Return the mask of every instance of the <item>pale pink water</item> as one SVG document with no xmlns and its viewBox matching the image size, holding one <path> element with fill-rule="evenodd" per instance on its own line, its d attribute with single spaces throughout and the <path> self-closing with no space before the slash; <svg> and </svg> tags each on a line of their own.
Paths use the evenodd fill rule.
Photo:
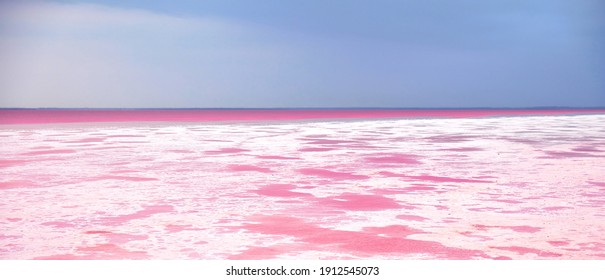
<svg viewBox="0 0 605 280">
<path fill-rule="evenodd" d="M 220 111 L 137 110 L 93 111 L 0 110 L 0 259 L 432 259 L 605 259 L 605 111 L 455 111 L 347 110 L 325 111 L 258 110 Z"/>
<path fill-rule="evenodd" d="M 102 122 L 183 122 L 234 121 L 265 121 L 319 119 L 340 119 L 389 118 L 418 118 L 422 117 L 445 118 L 459 118 L 505 116 L 593 114 L 603 113 L 605 110 L 365 110 L 361 109 L 339 110 L 268 110 L 264 109 L 252 110 L 168 110 L 164 109 L 158 110 L 127 110 L 104 109 L 100 110 L 0 110 L 0 124 L 24 124 L 57 123 Z"/>
</svg>

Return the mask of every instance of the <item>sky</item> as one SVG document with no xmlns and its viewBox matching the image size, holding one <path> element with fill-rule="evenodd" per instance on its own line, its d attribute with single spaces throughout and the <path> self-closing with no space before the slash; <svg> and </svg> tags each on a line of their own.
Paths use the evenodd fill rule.
<svg viewBox="0 0 605 280">
<path fill-rule="evenodd" d="M 147 1 L 2 1 L 0 5 L 0 107 L 52 108 L 320 108 L 349 107 L 449 108 L 466 107 L 605 107 L 605 2 L 598 0 L 481 0 L 438 1 L 434 0 L 333 0 Z"/>
</svg>

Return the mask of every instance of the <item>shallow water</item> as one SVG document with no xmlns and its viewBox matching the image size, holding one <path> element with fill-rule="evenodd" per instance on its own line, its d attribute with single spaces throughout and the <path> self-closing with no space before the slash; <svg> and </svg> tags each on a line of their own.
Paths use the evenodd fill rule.
<svg viewBox="0 0 605 280">
<path fill-rule="evenodd" d="M 572 116 L 526 116 L 487 118 L 309 120 L 296 122 L 285 120 L 268 122 L 263 119 L 245 123 L 92 123 L 4 125 L 0 129 L 0 259 L 421 259 L 605 259 L 605 115 L 576 115 Z"/>
</svg>

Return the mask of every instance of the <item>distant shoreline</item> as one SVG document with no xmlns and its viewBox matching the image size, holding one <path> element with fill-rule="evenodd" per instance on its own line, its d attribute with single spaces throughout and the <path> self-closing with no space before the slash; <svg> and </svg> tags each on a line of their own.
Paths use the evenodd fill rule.
<svg viewBox="0 0 605 280">
<path fill-rule="evenodd" d="M 12 107 L 0 108 L 0 111 L 5 110 L 86 110 L 91 110 L 95 111 L 102 110 L 185 110 L 189 111 L 194 110 L 226 111 L 233 110 L 250 110 L 252 111 L 267 110 L 273 111 L 278 110 L 291 110 L 296 111 L 319 110 L 336 110 L 340 111 L 357 110 L 369 110 L 373 111 L 380 110 L 390 111 L 409 110 L 419 111 L 430 110 L 445 110 L 449 111 L 468 110 L 605 110 L 605 107 L 576 107 L 554 106 L 538 106 L 534 107 L 265 107 L 205 107 L 186 107 L 182 108 L 172 107 L 163 108 L 161 107 L 139 108 L 123 107 L 125 108 L 115 107 L 102 107 L 98 108 L 76 107 L 69 107 L 65 108 L 55 107 Z"/>
<path fill-rule="evenodd" d="M 541 109 L 0 109 L 0 125 L 27 124 L 78 123 L 125 122 L 176 122 L 195 123 L 248 121 L 279 121 L 333 119 L 388 119 L 405 118 L 409 119 L 430 118 L 472 118 L 522 116 L 549 116 L 570 115 L 605 114 L 605 109 L 546 109 Z"/>
</svg>

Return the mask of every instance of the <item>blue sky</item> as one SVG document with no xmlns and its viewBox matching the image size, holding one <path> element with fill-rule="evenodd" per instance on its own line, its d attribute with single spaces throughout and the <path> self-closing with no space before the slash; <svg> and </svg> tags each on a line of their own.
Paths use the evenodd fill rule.
<svg viewBox="0 0 605 280">
<path fill-rule="evenodd" d="M 592 107 L 605 106 L 605 5 L 600 0 L 451 1 L 421 0 L 413 1 L 301 1 L 57 1 L 0 4 L 0 102 L 0 107 L 515 107 L 550 106 Z"/>
</svg>

